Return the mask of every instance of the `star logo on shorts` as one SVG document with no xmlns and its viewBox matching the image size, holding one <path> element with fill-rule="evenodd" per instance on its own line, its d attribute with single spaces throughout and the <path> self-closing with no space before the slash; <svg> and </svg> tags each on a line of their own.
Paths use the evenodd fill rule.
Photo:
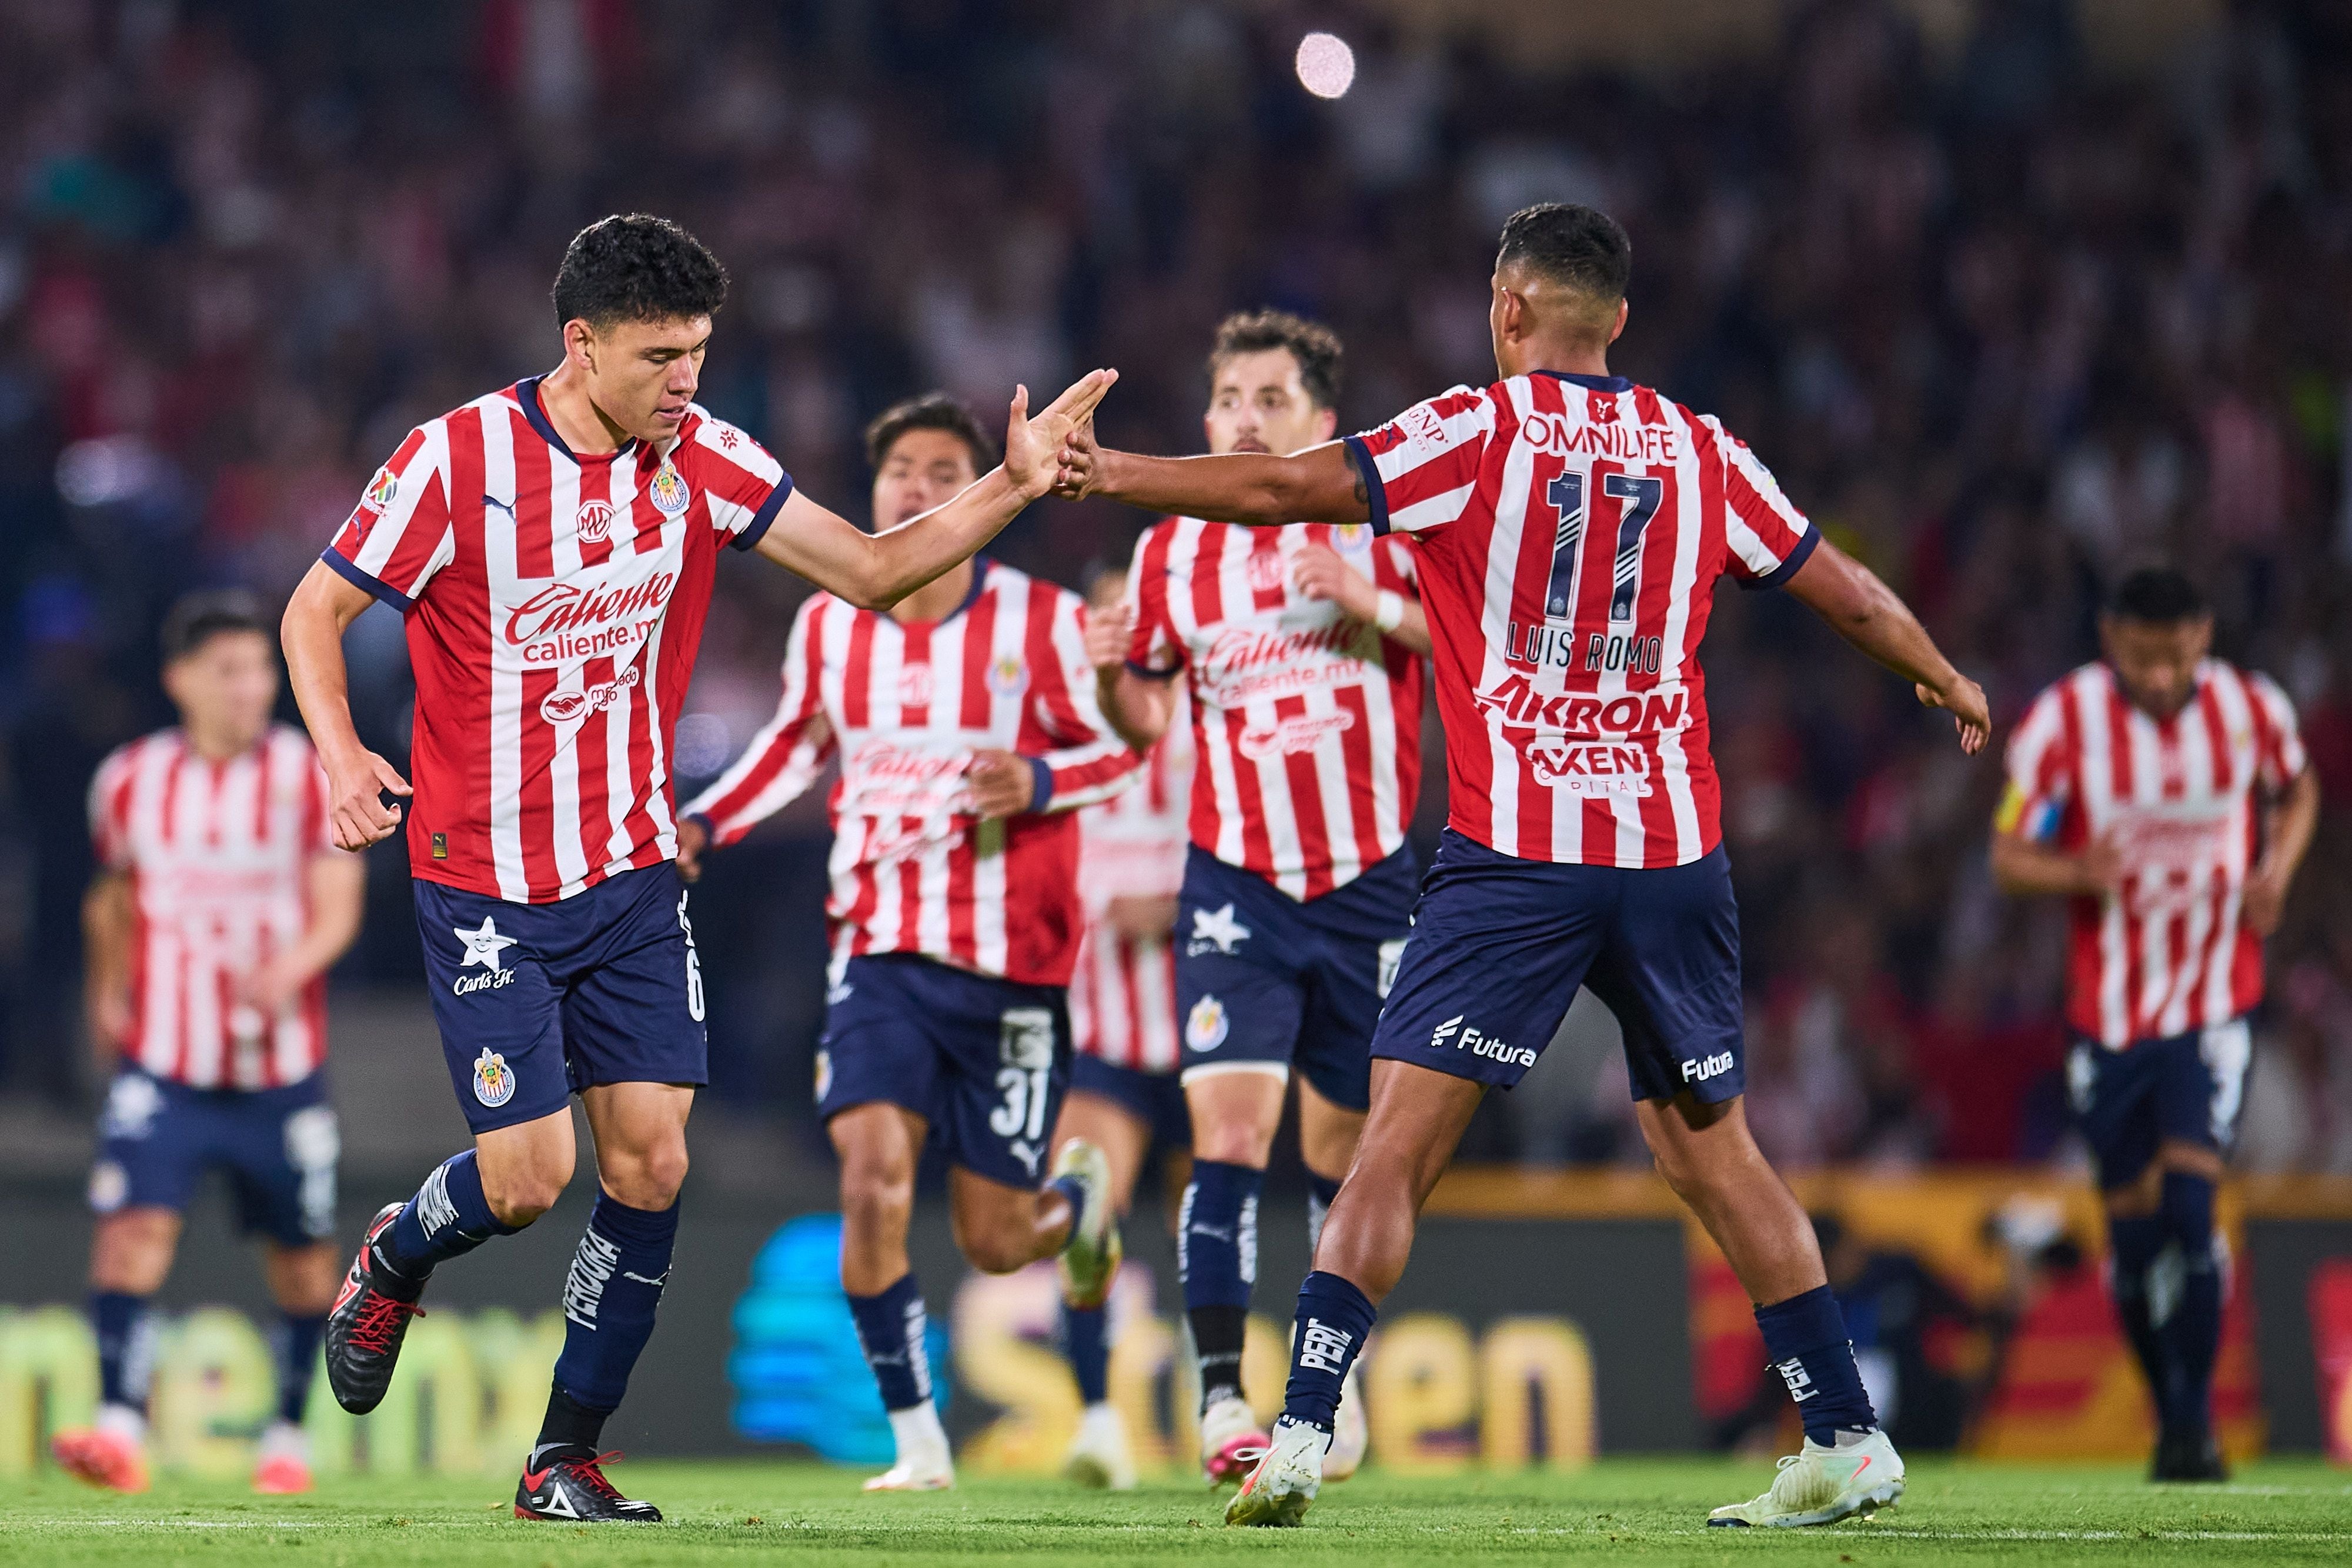
<svg viewBox="0 0 2352 1568">
<path fill-rule="evenodd" d="M 1189 946 L 1190 955 L 1200 955 L 1213 947 L 1222 955 L 1233 955 L 1236 945 L 1252 936 L 1251 929 L 1237 921 L 1233 904 L 1229 902 L 1214 911 L 1197 909 L 1193 911 L 1193 925 Z"/>
<path fill-rule="evenodd" d="M 504 967 L 500 955 L 503 950 L 515 945 L 516 939 L 500 935 L 496 929 L 494 917 L 486 915 L 480 928 L 470 931 L 462 927 L 454 928 L 454 933 L 466 946 L 466 955 L 459 967 L 483 966 L 494 972 L 502 971 Z"/>
</svg>

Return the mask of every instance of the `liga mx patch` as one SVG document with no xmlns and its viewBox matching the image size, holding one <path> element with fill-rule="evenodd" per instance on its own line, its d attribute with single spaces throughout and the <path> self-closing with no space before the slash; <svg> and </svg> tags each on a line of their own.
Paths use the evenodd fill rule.
<svg viewBox="0 0 2352 1568">
<path fill-rule="evenodd" d="M 666 460 L 648 483 L 647 494 L 656 508 L 667 517 L 675 518 L 686 512 L 690 498 L 687 484 L 672 464 Z"/>
<path fill-rule="evenodd" d="M 479 1103 L 488 1108 L 498 1108 L 511 1100 L 516 1089 L 516 1078 L 500 1053 L 484 1048 L 474 1062 L 474 1093 Z"/>
</svg>

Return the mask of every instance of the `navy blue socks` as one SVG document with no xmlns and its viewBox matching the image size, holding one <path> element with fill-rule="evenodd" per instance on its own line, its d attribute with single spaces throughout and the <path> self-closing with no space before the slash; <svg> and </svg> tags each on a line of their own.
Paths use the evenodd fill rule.
<svg viewBox="0 0 2352 1568">
<path fill-rule="evenodd" d="M 928 1319 L 917 1278 L 910 1272 L 877 1294 L 864 1296 L 850 1293 L 847 1298 L 861 1349 L 878 1385 L 885 1410 L 893 1412 L 928 1404 L 932 1392 L 925 1338 Z"/>
<path fill-rule="evenodd" d="M 2148 1386 L 2161 1414 L 2170 1381 L 2167 1353 L 2155 1329 L 2149 1294 L 2150 1270 L 2165 1240 L 2159 1218 L 2152 1215 L 2109 1218 L 2111 1283 L 2113 1297 L 2125 1336 L 2147 1381 Z"/>
<path fill-rule="evenodd" d="M 1798 1406 L 1807 1438 L 1824 1446 L 1833 1446 L 1839 1431 L 1866 1432 L 1877 1427 L 1876 1417 L 1862 1382 L 1839 1307 L 1826 1283 L 1781 1302 L 1755 1308 L 1755 1316 L 1765 1340 L 1770 1368 L 1781 1377 Z"/>
<path fill-rule="evenodd" d="M 2159 1385 L 2158 1407 L 2167 1426 L 2200 1435 L 2210 1431 L 2211 1379 L 2221 1335 L 2223 1281 L 2213 1229 L 2214 1185 L 2203 1176 L 2176 1170 L 2164 1174 L 2158 1218 L 2179 1259 L 2178 1285 L 2161 1293 L 2151 1287 L 2151 1317 L 2168 1364 L 2168 1386 Z"/>
<path fill-rule="evenodd" d="M 325 1315 L 309 1316 L 282 1312 L 270 1339 L 277 1376 L 278 1420 L 299 1426 L 303 1421 L 313 1376 L 320 1362 L 320 1348 L 327 1322 Z"/>
<path fill-rule="evenodd" d="M 1376 1319 L 1376 1308 L 1356 1285 L 1337 1274 L 1318 1270 L 1307 1274 L 1298 1296 L 1290 1374 L 1286 1393 L 1285 1417 L 1332 1430 L 1343 1382 Z"/>
<path fill-rule="evenodd" d="M 553 1370 L 555 1390 L 589 1410 L 608 1413 L 621 1403 L 632 1368 L 653 1331 L 656 1309 L 670 1267 L 678 1217 L 677 1204 L 657 1212 L 629 1207 L 600 1190 L 566 1279 L 562 1300 L 566 1323 L 565 1344 Z M 541 1442 L 568 1440 L 543 1435 Z"/>
<path fill-rule="evenodd" d="M 1264 1173 L 1250 1166 L 1197 1159 L 1181 1205 L 1177 1239 L 1179 1272 L 1199 1364 L 1203 1410 L 1222 1398 L 1239 1395 L 1247 1310 L 1256 1270 L 1256 1216 Z"/>
<path fill-rule="evenodd" d="M 1084 1406 L 1101 1404 L 1107 1397 L 1108 1364 L 1107 1307 L 1078 1308 L 1065 1302 L 1062 1309 L 1065 1347 Z"/>
<path fill-rule="evenodd" d="M 100 1291 L 90 1297 L 89 1311 L 99 1351 L 101 1403 L 145 1412 L 152 1354 L 152 1328 L 148 1313 L 149 1297 Z"/>
<path fill-rule="evenodd" d="M 499 1222 L 487 1203 L 474 1150 L 467 1149 L 437 1166 L 395 1219 L 376 1239 L 375 1260 L 396 1278 L 378 1282 L 391 1295 L 404 1281 L 418 1292 L 437 1264 L 469 1251 L 493 1237 L 514 1234 L 518 1228 Z"/>
</svg>

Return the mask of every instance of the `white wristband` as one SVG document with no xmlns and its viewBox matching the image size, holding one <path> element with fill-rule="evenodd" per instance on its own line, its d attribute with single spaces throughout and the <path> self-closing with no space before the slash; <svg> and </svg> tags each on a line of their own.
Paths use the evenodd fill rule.
<svg viewBox="0 0 2352 1568">
<path fill-rule="evenodd" d="M 1393 591 L 1382 589 L 1377 592 L 1374 623 L 1384 633 L 1391 633 L 1397 631 L 1404 622 L 1407 610 L 1407 602 L 1402 595 Z"/>
</svg>

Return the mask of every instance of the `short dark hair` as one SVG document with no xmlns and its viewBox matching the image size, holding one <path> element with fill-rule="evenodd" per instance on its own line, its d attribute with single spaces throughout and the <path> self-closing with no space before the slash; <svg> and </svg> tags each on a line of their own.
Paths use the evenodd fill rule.
<svg viewBox="0 0 2352 1568">
<path fill-rule="evenodd" d="M 1264 309 L 1229 315 L 1219 324 L 1205 364 L 1213 384 L 1222 364 L 1234 356 L 1281 349 L 1289 351 L 1298 366 L 1302 387 L 1318 408 L 1335 409 L 1342 382 L 1344 348 L 1337 334 L 1322 324 L 1286 311 Z"/>
<path fill-rule="evenodd" d="M 2174 568 L 2150 567 L 2133 570 L 2117 581 L 2107 601 L 2107 613 L 2115 618 L 2155 625 L 2167 624 L 2202 618 L 2210 613 L 2210 604 L 2190 577 Z"/>
<path fill-rule="evenodd" d="M 1591 206 L 1547 202 L 1523 209 L 1507 218 L 1501 232 L 1496 267 L 1525 264 L 1549 280 L 1564 284 L 1607 303 L 1623 298 L 1631 280 L 1632 249 L 1629 235 L 1612 217 Z"/>
<path fill-rule="evenodd" d="M 919 429 L 944 431 L 962 440 L 969 452 L 975 475 L 986 472 L 996 465 L 995 447 L 985 428 L 965 405 L 945 392 L 932 392 L 900 402 L 887 409 L 867 426 L 865 436 L 869 465 L 878 471 L 893 445 L 908 432 Z"/>
<path fill-rule="evenodd" d="M 715 314 L 725 301 L 730 279 L 724 267 L 705 246 L 676 222 L 643 214 L 611 215 L 578 232 L 567 247 L 553 285 L 552 298 L 559 325 L 580 318 L 600 331 L 620 321 L 669 321 Z"/>
<path fill-rule="evenodd" d="M 273 627 L 257 597 L 242 590 L 199 591 L 186 595 L 175 602 L 165 614 L 159 632 L 159 645 L 166 664 L 192 655 L 214 636 L 233 632 L 257 632 L 268 638 Z"/>
</svg>

